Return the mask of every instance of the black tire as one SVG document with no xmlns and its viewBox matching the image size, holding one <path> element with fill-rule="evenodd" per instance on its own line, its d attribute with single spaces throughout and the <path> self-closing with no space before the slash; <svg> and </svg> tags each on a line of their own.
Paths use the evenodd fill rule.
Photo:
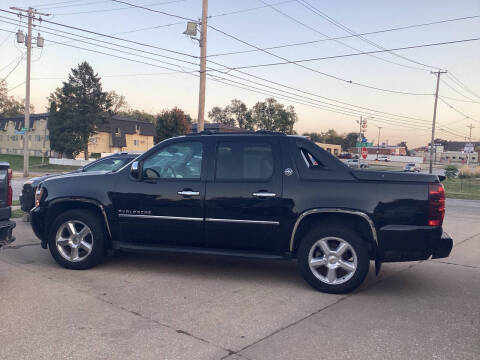
<svg viewBox="0 0 480 360">
<path fill-rule="evenodd" d="M 301 273 L 305 280 L 314 288 L 323 292 L 336 294 L 347 293 L 357 288 L 364 280 L 368 273 L 370 259 L 366 244 L 353 230 L 336 223 L 320 223 L 311 227 L 311 230 L 307 233 L 301 241 L 298 251 L 298 265 Z M 330 237 L 338 238 L 349 244 L 354 251 L 356 258 L 356 268 L 350 278 L 342 283 L 334 284 L 330 284 L 323 281 L 314 273 L 309 264 L 309 255 L 311 250 L 315 245 L 318 240 Z M 343 256 L 345 257 L 354 256 L 350 249 Z M 335 244 L 336 240 L 329 240 L 331 244 Z M 328 271 L 327 265 L 322 266 Z M 334 270 L 338 274 L 339 270 Z"/>
<path fill-rule="evenodd" d="M 103 224 L 96 213 L 88 210 L 80 209 L 70 210 L 57 216 L 53 223 L 49 233 L 48 242 L 50 252 L 57 263 L 66 268 L 76 270 L 88 269 L 97 265 L 103 260 L 105 247 L 104 248 L 105 237 Z M 91 241 L 91 252 L 83 259 L 79 261 L 69 261 L 62 255 L 57 247 L 56 240 L 57 233 L 62 225 L 69 221 L 73 221 L 80 222 L 88 226 L 92 234 L 88 237 L 88 241 Z"/>
</svg>

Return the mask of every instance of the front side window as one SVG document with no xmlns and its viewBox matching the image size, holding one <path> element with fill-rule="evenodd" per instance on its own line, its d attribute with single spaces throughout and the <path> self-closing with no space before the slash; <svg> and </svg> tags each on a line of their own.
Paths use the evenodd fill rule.
<svg viewBox="0 0 480 360">
<path fill-rule="evenodd" d="M 265 181 L 272 177 L 274 168 L 273 151 L 271 145 L 267 143 L 248 143 L 222 142 L 218 144 L 216 156 L 216 180 L 256 180 Z"/>
<path fill-rule="evenodd" d="M 149 179 L 200 179 L 201 175 L 201 171 L 203 154 L 203 147 L 201 142 L 195 141 L 190 142 L 185 142 L 169 145 L 163 148 L 146 159 L 143 163 L 143 177 Z"/>
</svg>

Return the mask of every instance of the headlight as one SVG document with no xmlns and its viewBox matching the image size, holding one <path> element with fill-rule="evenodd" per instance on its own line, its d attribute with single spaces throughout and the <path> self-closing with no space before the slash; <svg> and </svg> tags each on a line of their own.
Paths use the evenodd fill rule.
<svg viewBox="0 0 480 360">
<path fill-rule="evenodd" d="M 42 201 L 44 196 L 46 192 L 45 188 L 41 187 L 38 187 L 35 194 L 35 207 L 39 207 L 41 202 Z"/>
</svg>

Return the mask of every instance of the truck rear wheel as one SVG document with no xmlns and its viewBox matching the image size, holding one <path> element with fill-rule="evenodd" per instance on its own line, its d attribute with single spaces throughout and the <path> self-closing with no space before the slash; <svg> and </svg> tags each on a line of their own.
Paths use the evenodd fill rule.
<svg viewBox="0 0 480 360">
<path fill-rule="evenodd" d="M 99 220 L 95 213 L 87 210 L 71 210 L 59 215 L 54 221 L 49 234 L 49 249 L 52 255 L 57 262 L 64 267 L 75 270 L 86 269 L 93 267 L 102 261 L 104 254 L 104 233 L 102 224 Z"/>
<path fill-rule="evenodd" d="M 369 257 L 366 244 L 354 231 L 337 224 L 324 223 L 314 226 L 301 241 L 298 251 L 298 264 L 301 272 L 304 278 L 311 286 L 320 291 L 330 293 L 346 293 L 351 291 L 358 287 L 364 280 L 368 272 L 369 266 Z"/>
</svg>

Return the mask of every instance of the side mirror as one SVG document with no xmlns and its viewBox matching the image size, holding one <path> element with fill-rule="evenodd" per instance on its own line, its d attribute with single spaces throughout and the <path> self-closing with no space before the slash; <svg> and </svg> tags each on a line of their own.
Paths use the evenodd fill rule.
<svg viewBox="0 0 480 360">
<path fill-rule="evenodd" d="M 141 180 L 142 170 L 142 163 L 138 161 L 134 161 L 131 166 L 130 173 L 131 176 L 136 179 Z"/>
</svg>

